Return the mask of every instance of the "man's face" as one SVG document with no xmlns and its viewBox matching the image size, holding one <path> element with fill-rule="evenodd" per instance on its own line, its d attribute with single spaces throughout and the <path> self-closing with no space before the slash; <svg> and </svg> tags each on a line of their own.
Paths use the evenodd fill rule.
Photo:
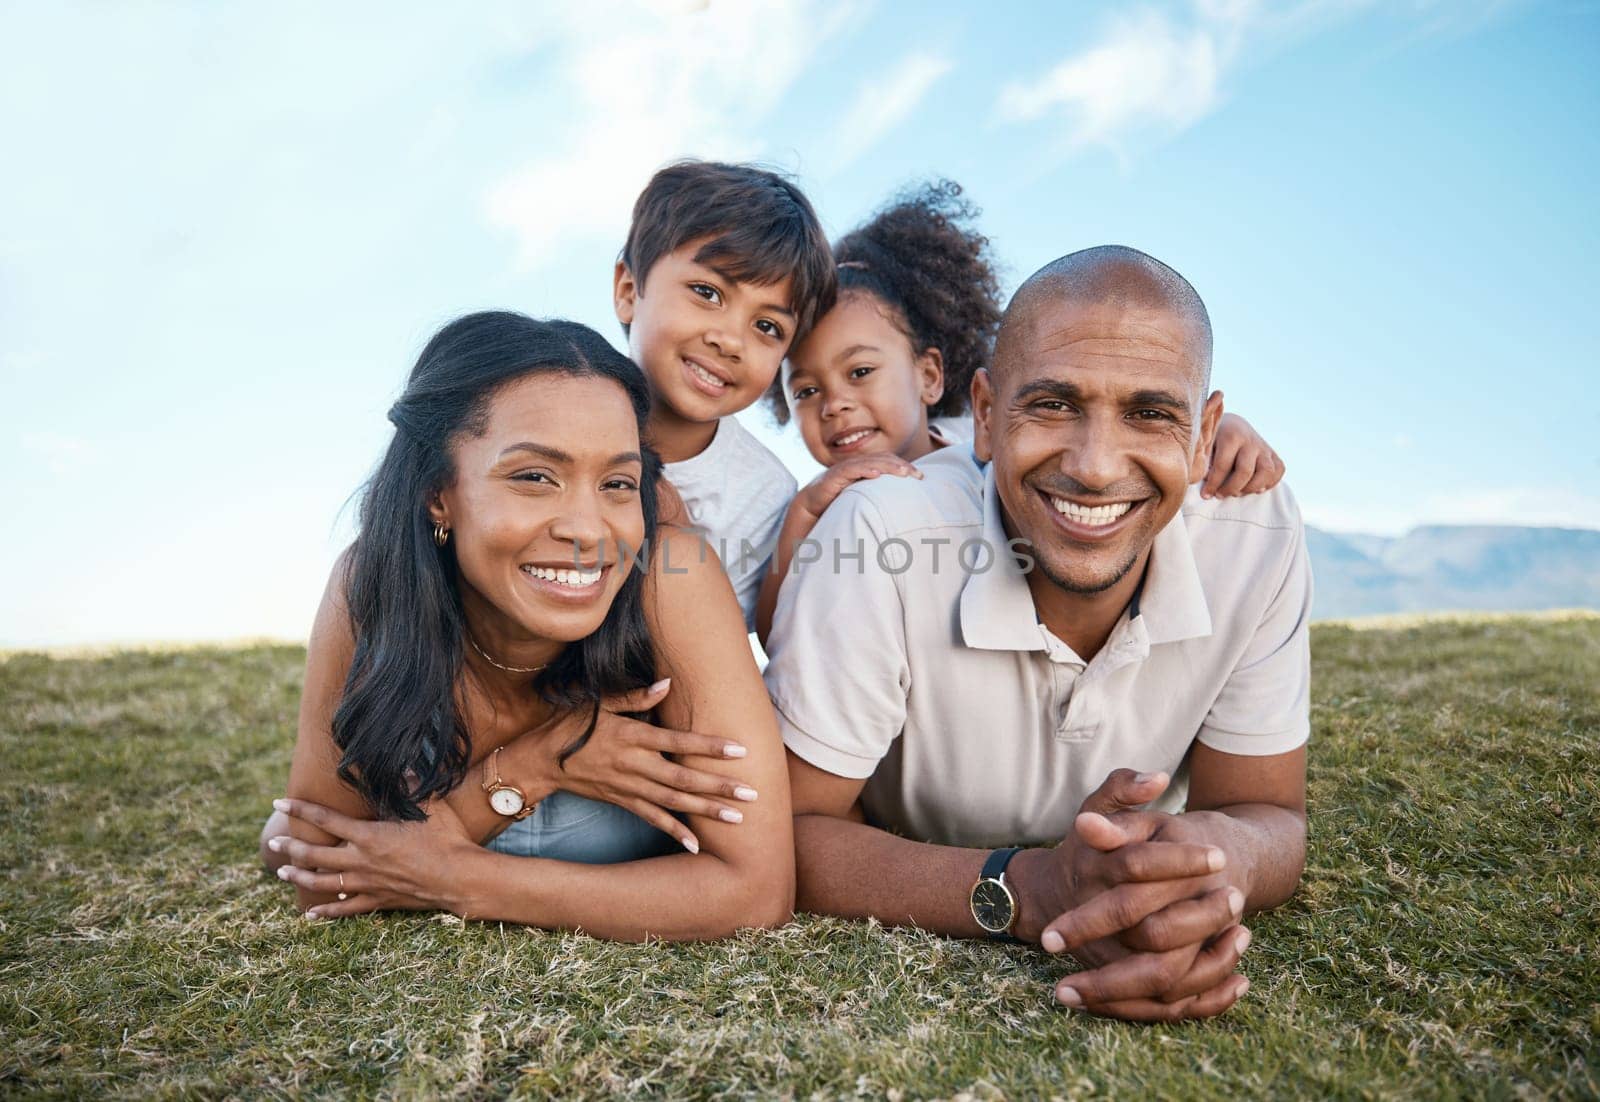
<svg viewBox="0 0 1600 1102">
<path fill-rule="evenodd" d="M 1181 506 L 1188 484 L 1202 475 L 1222 406 L 1220 392 L 1202 402 L 1204 367 L 1199 333 L 1174 312 L 1125 304 L 1046 301 L 1014 321 L 1019 327 L 1002 342 L 1005 361 L 974 379 L 975 449 L 980 459 L 993 459 L 998 490 L 1012 535 L 1032 542 L 1032 553 L 1045 578 L 1070 593 L 1091 594 L 1109 589 L 1129 574 Z"/>
<path fill-rule="evenodd" d="M 709 423 L 755 403 L 771 384 L 793 337 L 796 320 L 789 305 L 791 288 L 788 276 L 767 286 L 737 281 L 710 265 L 693 259 L 705 242 L 697 239 L 661 257 L 650 267 L 642 286 L 620 261 L 614 279 L 614 304 L 618 320 L 629 327 L 630 355 L 647 375 L 655 398 L 686 421 Z"/>
</svg>

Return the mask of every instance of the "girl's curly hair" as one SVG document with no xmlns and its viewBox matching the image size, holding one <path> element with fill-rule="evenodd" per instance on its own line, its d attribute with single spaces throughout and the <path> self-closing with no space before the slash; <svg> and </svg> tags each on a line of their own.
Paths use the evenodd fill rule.
<svg viewBox="0 0 1600 1102">
<path fill-rule="evenodd" d="M 988 240 L 969 225 L 979 212 L 954 181 L 939 180 L 906 190 L 832 247 L 838 266 L 838 299 L 867 292 L 889 308 L 889 315 L 910 341 L 916 355 L 936 347 L 943 357 L 944 387 L 939 401 L 930 407 L 930 416 L 956 416 L 968 410 L 969 383 L 975 371 L 988 365 L 1001 316 L 1000 290 Z M 780 374 L 767 393 L 768 406 L 779 426 L 790 420 Z"/>
</svg>

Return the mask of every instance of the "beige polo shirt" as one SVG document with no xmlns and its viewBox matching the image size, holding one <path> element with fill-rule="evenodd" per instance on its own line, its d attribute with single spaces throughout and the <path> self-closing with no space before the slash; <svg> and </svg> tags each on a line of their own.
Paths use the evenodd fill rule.
<svg viewBox="0 0 1600 1102">
<path fill-rule="evenodd" d="M 991 466 L 979 468 L 969 448 L 957 445 L 920 459 L 924 481 L 887 477 L 855 483 L 827 510 L 784 582 L 769 643 L 766 679 L 787 747 L 809 763 L 840 776 L 868 779 L 862 798 L 870 821 L 915 839 L 965 847 L 1052 842 L 1064 837 L 1083 799 L 1115 768 L 1170 772 L 1175 783 L 1156 808 L 1181 811 L 1187 788 L 1185 758 L 1194 740 L 1232 755 L 1273 755 L 1293 750 L 1308 740 L 1310 571 L 1298 508 L 1286 487 L 1243 498 L 1204 501 L 1194 490 L 1155 541 L 1141 590 L 1093 661 L 1086 663 L 1038 622 L 1025 576 L 983 548 L 1007 548 Z"/>
</svg>

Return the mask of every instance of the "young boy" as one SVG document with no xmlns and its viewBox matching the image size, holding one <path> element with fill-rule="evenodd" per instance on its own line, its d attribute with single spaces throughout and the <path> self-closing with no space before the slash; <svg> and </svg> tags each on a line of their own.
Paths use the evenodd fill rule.
<svg viewBox="0 0 1600 1102">
<path fill-rule="evenodd" d="M 780 461 L 732 417 L 761 398 L 775 378 L 788 348 L 833 304 L 837 277 L 828 242 L 810 203 L 792 182 L 756 166 L 684 161 L 657 172 L 636 201 L 630 231 L 614 273 L 614 308 L 628 338 L 630 355 L 646 374 L 653 392 L 648 437 L 665 462 L 665 476 L 680 496 L 687 520 L 719 555 L 751 628 L 760 585 L 797 483 Z"/>
</svg>

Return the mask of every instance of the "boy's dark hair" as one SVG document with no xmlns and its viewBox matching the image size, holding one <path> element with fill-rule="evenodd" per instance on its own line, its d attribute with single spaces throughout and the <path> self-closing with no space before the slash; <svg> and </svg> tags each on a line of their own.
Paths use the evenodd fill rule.
<svg viewBox="0 0 1600 1102">
<path fill-rule="evenodd" d="M 953 416 L 967 411 L 970 380 L 977 369 L 988 366 L 1001 317 L 1000 290 L 988 240 L 969 225 L 979 212 L 954 181 L 939 180 L 906 190 L 877 212 L 873 218 L 838 241 L 833 250 L 838 266 L 838 296 L 867 292 L 889 308 L 889 315 L 910 341 L 917 355 L 936 347 L 943 358 L 944 387 L 940 400 L 929 408 L 932 416 Z M 780 374 L 767 393 L 769 409 L 780 426 L 790 421 Z"/>
<path fill-rule="evenodd" d="M 828 242 L 813 207 L 795 183 L 779 173 L 752 165 L 686 160 L 669 165 L 655 174 L 637 198 L 621 259 L 641 289 L 653 265 L 663 256 L 697 239 L 710 238 L 696 253 L 695 262 L 713 265 L 738 281 L 762 285 L 792 278 L 790 307 L 797 317 L 791 342 L 804 336 L 834 301 L 837 275 Z"/>
</svg>

